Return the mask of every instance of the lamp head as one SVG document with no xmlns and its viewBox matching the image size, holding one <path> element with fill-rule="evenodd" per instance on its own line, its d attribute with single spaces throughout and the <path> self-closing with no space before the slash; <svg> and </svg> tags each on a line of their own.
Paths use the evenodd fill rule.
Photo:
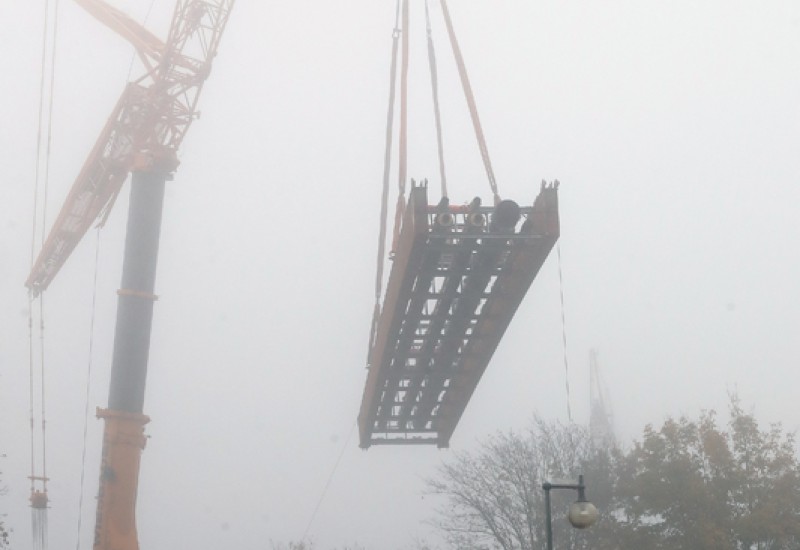
<svg viewBox="0 0 800 550">
<path fill-rule="evenodd" d="M 589 527 L 595 523 L 599 514 L 597 508 L 590 502 L 580 499 L 569 506 L 568 519 L 572 526 L 578 529 L 584 529 Z"/>
</svg>

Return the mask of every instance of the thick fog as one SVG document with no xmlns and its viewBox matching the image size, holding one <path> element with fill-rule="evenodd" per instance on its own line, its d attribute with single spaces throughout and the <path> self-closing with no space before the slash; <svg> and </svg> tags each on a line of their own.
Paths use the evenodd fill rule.
<svg viewBox="0 0 800 550">
<path fill-rule="evenodd" d="M 151 418 L 138 493 L 138 528 L 142 548 L 269 548 L 269 543 L 312 538 L 322 550 L 355 542 L 370 548 L 407 549 L 416 537 L 436 539 L 427 521 L 440 501 L 422 491 L 439 463 L 495 431 L 524 428 L 534 413 L 568 422 L 567 383 L 574 422 L 589 421 L 589 349 L 597 348 L 620 440 L 631 441 L 647 422 L 710 408 L 723 410 L 732 391 L 764 421 L 781 421 L 789 431 L 800 428 L 796 394 L 800 376 L 800 221 L 800 3 L 789 1 L 632 2 L 454 1 L 449 5 L 473 87 L 501 196 L 531 204 L 542 180 L 560 180 L 561 266 L 554 249 L 520 308 L 453 435 L 450 452 L 428 447 L 359 449 L 354 427 L 364 385 L 368 332 L 372 312 L 394 2 L 369 0 L 269 2 L 238 0 L 199 104 L 202 112 L 180 149 L 181 166 L 167 187 L 145 408 Z M 102 232 L 89 232 L 44 296 L 50 539 L 53 548 L 76 545 L 81 514 L 81 548 L 91 547 L 102 428 L 93 408 L 106 405 L 127 206 L 127 184 Z M 30 473 L 28 300 L 24 284 L 30 265 L 44 2 L 3 2 L 2 50 L 0 258 L 0 471 L 9 491 L 0 500 L 16 549 L 29 547 L 28 477 Z M 143 73 L 130 45 L 71 2 L 60 2 L 47 211 L 48 228 L 130 75 Z M 438 58 L 446 160 L 451 203 L 491 197 L 437 1 L 429 3 Z M 431 180 L 431 201 L 438 200 L 438 166 L 425 43 L 424 2 L 412 1 L 409 95 L 409 177 Z M 147 26 L 163 38 L 174 2 L 159 0 L 154 5 Z M 141 22 L 150 2 L 119 0 L 112 3 Z M 568 370 L 565 365 L 561 330 L 566 330 Z M 89 410 L 84 462 L 84 421 Z"/>
</svg>

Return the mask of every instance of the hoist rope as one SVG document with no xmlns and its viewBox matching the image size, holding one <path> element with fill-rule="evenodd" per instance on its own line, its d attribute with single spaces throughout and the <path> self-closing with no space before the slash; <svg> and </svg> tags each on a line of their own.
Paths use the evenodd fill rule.
<svg viewBox="0 0 800 550">
<path fill-rule="evenodd" d="M 33 299 L 29 293 L 28 308 L 29 315 L 28 320 L 29 354 L 29 410 L 30 440 L 30 467 L 31 471 L 30 480 L 30 485 L 31 493 L 33 493 L 35 486 L 36 463 L 35 438 L 34 391 L 35 391 L 34 374 L 35 369 L 34 360 L 33 311 Z"/>
<path fill-rule="evenodd" d="M 49 188 L 50 162 L 52 143 L 52 129 L 54 98 L 55 78 L 55 74 L 58 31 L 58 20 L 59 0 L 55 0 L 53 29 L 50 60 L 50 72 L 48 100 L 47 133 L 47 141 L 45 161 L 44 188 L 42 207 L 42 218 L 41 243 L 43 248 L 45 243 L 46 231 L 47 208 Z"/>
<path fill-rule="evenodd" d="M 44 332 L 45 328 L 44 321 L 44 296 L 40 294 L 39 298 L 40 312 L 39 316 L 40 324 L 39 336 L 40 346 L 40 393 L 41 405 L 40 407 L 41 415 L 42 475 L 43 492 L 47 492 L 47 468 L 46 409 L 46 394 L 45 371 L 45 339 Z"/>
<path fill-rule="evenodd" d="M 369 364 L 371 349 L 374 344 L 377 331 L 377 326 L 380 315 L 380 302 L 382 295 L 383 273 L 384 262 L 389 188 L 390 184 L 391 158 L 394 114 L 398 48 L 398 41 L 401 31 L 399 27 L 400 0 L 396 1 L 396 14 L 395 23 L 392 35 L 393 39 L 390 74 L 389 94 L 386 131 L 382 194 L 381 199 L 381 204 L 375 288 L 375 304 L 371 323 L 367 364 Z"/>
<path fill-rule="evenodd" d="M 438 80 L 436 59 L 430 19 L 428 1 L 426 0 L 425 5 L 426 27 L 429 65 L 431 77 L 431 82 L 437 141 L 440 174 L 441 192 L 442 197 L 448 197 L 446 178 L 443 145 L 443 141 L 439 103 L 438 88 Z"/>
<path fill-rule="evenodd" d="M 82 514 L 84 495 L 84 488 L 86 464 L 88 431 L 92 373 L 94 344 L 94 332 L 96 313 L 97 284 L 99 268 L 100 242 L 100 234 L 101 228 L 96 228 L 96 235 L 93 282 L 92 288 L 91 311 L 89 333 L 88 359 L 87 364 L 85 388 L 85 403 L 80 481 L 78 507 L 77 532 L 77 539 L 76 550 L 80 550 L 81 542 Z"/>
<path fill-rule="evenodd" d="M 45 160 L 44 167 L 44 179 L 42 203 L 41 230 L 41 246 L 44 247 L 46 235 L 47 210 L 50 175 L 50 162 L 52 146 L 52 132 L 55 80 L 55 74 L 58 31 L 59 0 L 55 0 L 52 37 L 51 44 L 47 123 Z M 44 294 L 39 294 L 40 348 L 41 408 L 42 467 L 42 478 L 43 492 L 47 494 L 47 449 L 46 426 L 45 340 L 45 319 Z M 46 546 L 46 530 L 47 522 L 45 517 L 44 522 L 44 549 Z"/>
<path fill-rule="evenodd" d="M 563 287 L 562 264 L 560 242 L 557 246 L 559 285 L 561 308 L 562 334 L 565 375 L 566 404 L 568 421 L 572 422 L 571 402 L 569 378 L 568 351 L 567 344 L 567 335 L 565 317 L 565 305 Z"/>
<path fill-rule="evenodd" d="M 47 42 L 49 26 L 49 2 L 46 2 L 45 7 L 40 65 L 40 77 L 39 100 L 37 119 L 37 131 L 34 176 L 34 195 L 31 236 L 31 247 L 30 266 L 33 267 L 36 256 L 36 241 L 38 221 L 39 196 L 40 169 L 42 153 L 42 128 L 44 124 L 43 117 L 45 98 L 46 68 L 47 50 Z M 29 309 L 30 317 L 32 313 Z"/>
<path fill-rule="evenodd" d="M 48 531 L 47 512 L 47 508 L 36 509 L 35 507 L 32 512 L 32 522 L 33 550 L 43 550 L 47 548 L 48 539 L 47 535 Z"/>
<path fill-rule="evenodd" d="M 398 196 L 395 214 L 395 220 L 392 245 L 390 256 L 394 256 L 398 245 L 402 219 L 405 208 L 405 192 L 407 173 L 407 99 L 408 77 L 409 31 L 409 8 L 407 0 L 403 0 L 402 7 L 402 52 L 401 75 L 401 92 L 399 150 Z"/>
<path fill-rule="evenodd" d="M 28 293 L 29 380 L 29 400 L 31 451 L 30 497 L 31 513 L 32 545 L 33 550 L 46 550 L 48 541 L 47 510 L 48 506 L 47 487 L 47 455 L 45 317 L 44 295 L 38 294 L 38 354 L 39 372 L 36 374 L 36 347 L 34 343 L 34 293 Z M 34 266 L 36 254 L 37 231 L 40 231 L 42 249 L 45 242 L 51 153 L 56 59 L 58 31 L 59 0 L 52 3 L 48 0 L 44 4 L 43 27 L 41 41 L 40 77 L 34 175 L 30 268 Z M 40 445 L 40 461 L 37 461 L 36 408 L 36 387 L 37 381 L 39 385 Z"/>
<path fill-rule="evenodd" d="M 456 62 L 463 90 L 465 95 L 479 147 L 491 190 L 494 196 L 495 205 L 500 201 L 496 180 L 492 167 L 486 142 L 478 114 L 476 104 L 463 58 L 453 27 L 446 1 L 447 0 L 441 0 L 441 4 L 446 26 Z"/>
<path fill-rule="evenodd" d="M 327 492 L 329 488 L 343 456 L 348 447 L 358 423 L 354 423 L 346 440 L 342 446 L 341 450 L 331 471 L 321 494 L 317 502 L 301 539 L 301 541 L 305 541 L 305 540 Z"/>
<path fill-rule="evenodd" d="M 31 241 L 31 269 L 35 261 L 37 226 L 41 215 L 41 246 L 45 242 L 50 163 L 52 140 L 52 128 L 56 56 L 56 46 L 58 35 L 58 18 L 59 0 L 55 0 L 52 9 L 49 1 L 44 4 L 44 11 L 40 68 L 40 81 L 35 160 Z M 41 481 L 44 498 L 43 502 L 46 507 L 47 482 L 46 459 L 46 396 L 45 373 L 44 300 L 43 295 L 39 294 L 39 342 L 41 439 L 41 475 L 37 475 L 36 460 L 35 425 L 35 354 L 33 340 L 33 294 L 29 293 L 28 308 L 29 320 L 29 361 L 31 452 L 31 492 L 32 498 L 36 492 L 36 481 Z M 44 529 L 47 522 L 34 519 L 34 525 Z M 46 532 L 36 539 L 37 541 L 46 541 Z M 34 508 L 42 502 L 31 500 Z M 46 72 L 49 60 L 50 73 Z M 51 11 L 53 15 L 52 24 L 50 19 Z M 48 59 L 48 43 L 50 48 Z"/>
</svg>

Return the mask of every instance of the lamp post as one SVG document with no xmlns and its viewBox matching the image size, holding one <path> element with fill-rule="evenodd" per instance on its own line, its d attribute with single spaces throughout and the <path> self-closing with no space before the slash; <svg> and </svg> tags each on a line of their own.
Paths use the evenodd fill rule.
<svg viewBox="0 0 800 550">
<path fill-rule="evenodd" d="M 584 479 L 583 475 L 578 475 L 578 484 L 560 483 L 554 483 L 546 482 L 542 484 L 542 488 L 545 492 L 546 520 L 547 550 L 553 550 L 552 521 L 550 494 L 550 489 L 569 489 L 578 491 L 578 500 L 569 506 L 568 518 L 572 526 L 579 529 L 584 529 L 592 525 L 597 520 L 598 512 L 595 506 L 586 499 Z"/>
</svg>

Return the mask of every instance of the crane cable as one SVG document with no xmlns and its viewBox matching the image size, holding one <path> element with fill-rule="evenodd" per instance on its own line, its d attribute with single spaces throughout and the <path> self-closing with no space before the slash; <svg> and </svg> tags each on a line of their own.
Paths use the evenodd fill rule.
<svg viewBox="0 0 800 550">
<path fill-rule="evenodd" d="M 402 1 L 402 25 L 398 25 L 401 9 L 401 1 L 397 0 L 391 65 L 389 103 L 387 121 L 383 185 L 375 293 L 375 302 L 369 340 L 369 350 L 373 347 L 377 333 L 377 327 L 380 314 L 380 302 L 382 291 L 383 271 L 390 165 L 392 142 L 398 47 L 398 39 L 402 34 L 402 51 L 399 147 L 398 196 L 395 212 L 393 237 L 389 257 L 393 258 L 397 249 L 405 206 L 405 191 L 407 175 L 407 108 L 409 29 L 409 9 L 407 0 Z M 495 204 L 501 202 L 498 189 L 470 82 L 445 0 L 441 0 L 445 21 L 463 89 Z M 428 53 L 437 137 L 442 198 L 448 196 L 446 179 L 440 111 L 439 107 L 437 66 L 431 29 L 429 9 L 427 0 L 425 7 Z M 367 362 L 369 367 L 369 351 Z"/>
<path fill-rule="evenodd" d="M 436 59 L 431 27 L 428 0 L 426 0 L 425 5 L 426 27 L 428 54 L 429 65 L 431 78 L 431 83 L 437 140 L 438 154 L 440 174 L 441 190 L 441 194 L 444 199 L 448 196 L 446 179 L 442 132 L 438 90 L 438 80 Z"/>
<path fill-rule="evenodd" d="M 396 82 L 398 47 L 398 43 L 401 32 L 399 25 L 400 9 L 400 0 L 396 1 L 396 18 L 392 35 L 393 40 L 390 75 L 390 83 L 385 144 L 383 183 L 381 202 L 379 238 L 377 258 L 377 268 L 375 286 L 375 302 L 370 331 L 369 345 L 367 362 L 369 366 L 370 352 L 374 344 L 377 331 L 377 326 L 381 311 L 380 300 L 382 295 L 383 272 L 385 248 L 388 202 L 392 145 Z"/>
<path fill-rule="evenodd" d="M 37 234 L 38 217 L 41 209 L 41 246 L 45 243 L 50 163 L 52 144 L 52 129 L 56 56 L 57 51 L 59 0 L 52 3 L 48 0 L 45 2 L 40 67 L 40 81 L 34 178 L 34 191 L 31 238 L 31 269 L 34 265 Z M 35 419 L 35 354 L 33 321 L 34 295 L 29 291 L 28 298 L 29 354 L 29 384 L 31 447 L 30 501 L 32 512 L 32 534 L 34 550 L 46 550 L 48 541 L 47 514 L 48 501 L 47 484 L 46 412 L 45 355 L 45 311 L 43 294 L 39 295 L 39 368 L 41 435 L 41 473 L 37 474 Z M 50 48 L 48 57 L 48 43 Z M 50 70 L 48 75 L 48 61 Z M 52 23 L 50 17 L 52 11 Z"/>
<path fill-rule="evenodd" d="M 86 467 L 87 446 L 90 402 L 94 344 L 94 332 L 96 312 L 97 285 L 99 268 L 100 248 L 100 237 L 101 227 L 96 227 L 96 235 L 93 283 L 92 292 L 89 342 L 87 367 L 85 387 L 84 420 L 81 465 L 80 484 L 78 504 L 77 535 L 76 550 L 80 550 L 81 544 L 81 540 L 80 536 L 82 527 L 84 492 L 84 487 Z"/>
<path fill-rule="evenodd" d="M 570 423 L 573 421 L 571 407 L 571 402 L 569 378 L 568 349 L 567 344 L 567 336 L 565 316 L 565 303 L 564 299 L 561 252 L 560 243 L 556 245 L 557 250 L 558 266 L 559 285 L 561 309 L 562 335 L 562 339 L 564 359 L 565 378 L 566 404 L 568 420 Z"/>
<path fill-rule="evenodd" d="M 398 199 L 396 207 L 393 240 L 390 255 L 393 259 L 396 252 L 400 234 L 402 219 L 406 204 L 405 199 L 405 192 L 407 173 L 407 105 L 409 39 L 409 8 L 407 0 L 403 0 L 402 7 L 402 53 L 401 76 L 400 124 L 399 139 Z"/>
<path fill-rule="evenodd" d="M 338 456 L 324 486 L 322 491 L 313 511 L 302 537 L 301 542 L 305 541 L 329 488 L 338 469 L 344 454 L 347 449 L 358 424 L 354 422 L 346 439 L 343 444 Z"/>
<path fill-rule="evenodd" d="M 463 90 L 465 95 L 479 147 L 491 190 L 493 194 L 495 204 L 500 203 L 500 199 L 496 179 L 492 167 L 487 145 L 478 114 L 476 104 L 463 58 L 453 27 L 446 0 L 440 0 L 445 21 L 451 45 L 456 62 Z"/>
</svg>

